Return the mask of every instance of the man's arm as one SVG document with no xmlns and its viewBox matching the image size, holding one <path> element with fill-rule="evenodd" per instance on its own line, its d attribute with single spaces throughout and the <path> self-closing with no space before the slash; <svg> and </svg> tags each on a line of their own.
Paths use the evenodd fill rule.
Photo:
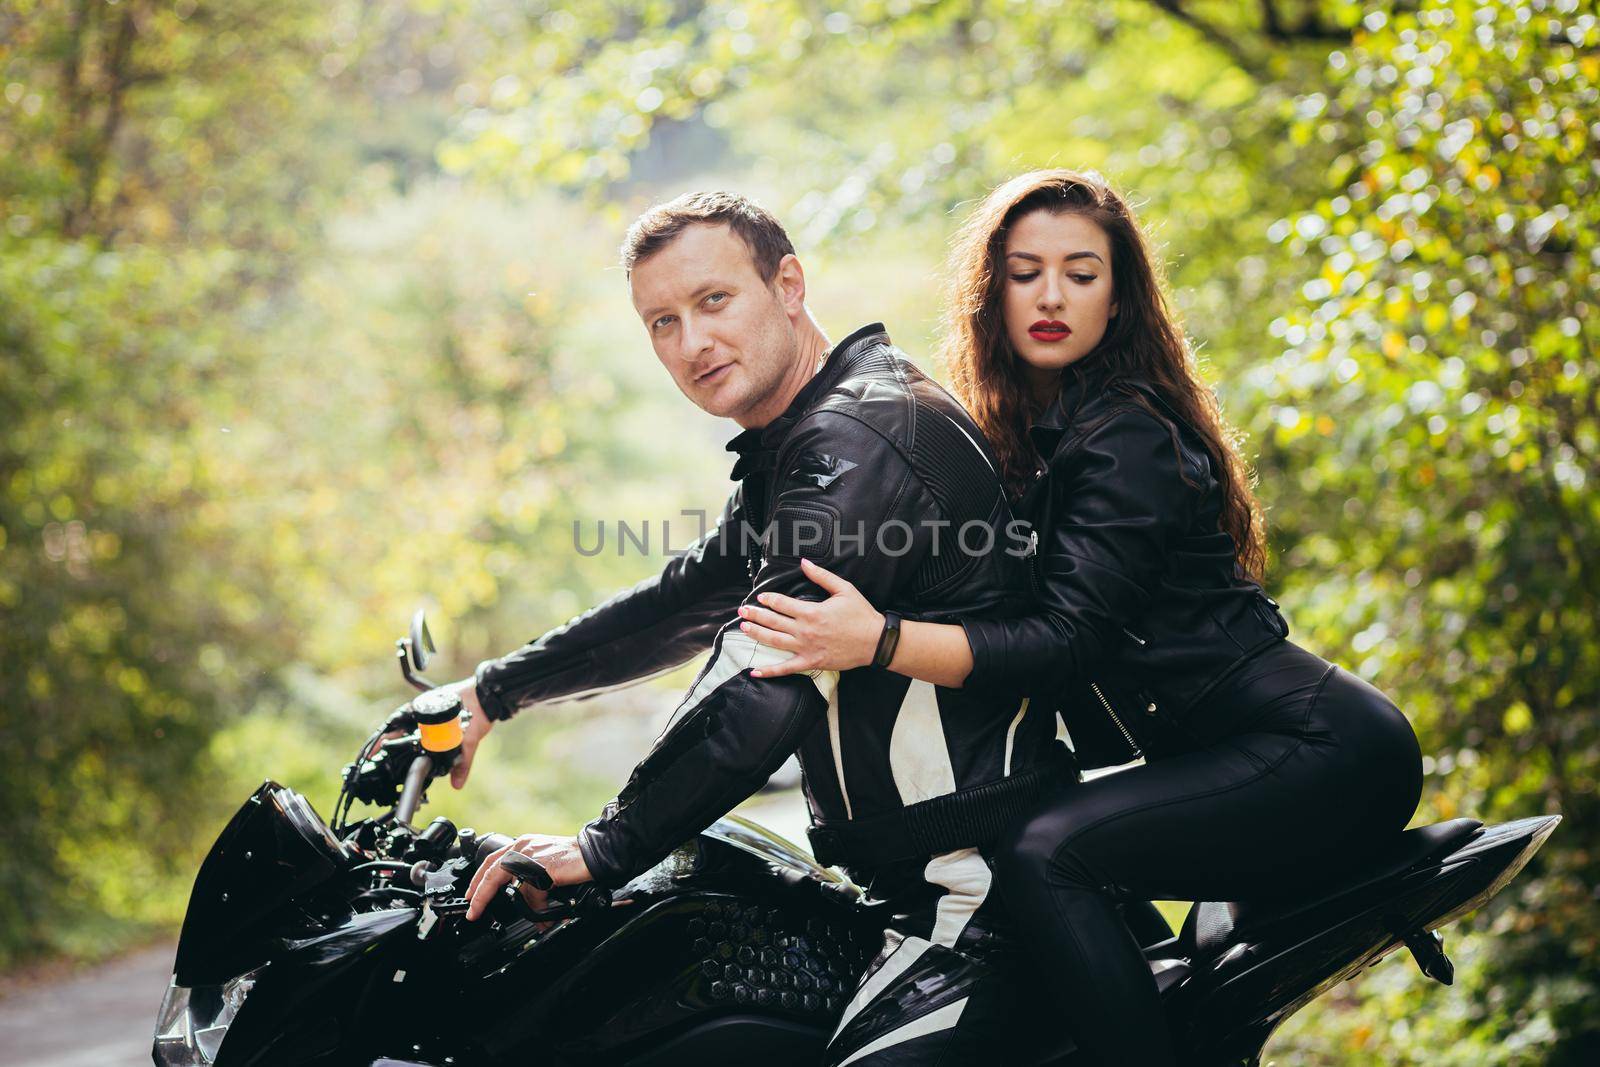
<svg viewBox="0 0 1600 1067">
<path fill-rule="evenodd" d="M 711 659 L 675 713 L 674 720 L 603 815 L 579 831 L 578 846 L 591 877 L 605 885 L 619 885 L 662 859 L 669 851 L 753 794 L 798 746 L 825 709 L 838 676 L 833 672 L 753 679 L 749 669 L 782 661 L 789 653 L 762 645 L 741 632 L 736 618 L 721 627 Z M 851 579 L 875 602 L 893 603 L 927 552 L 922 519 L 934 513 L 934 503 L 897 450 L 870 427 L 842 413 L 819 412 L 797 425 L 785 453 L 791 457 L 777 481 L 770 547 L 748 602 L 759 592 L 774 591 L 815 601 L 823 594 L 800 570 L 802 554 Z M 804 474 L 819 456 L 851 461 L 856 466 L 822 487 Z M 906 533 L 878 536 L 895 519 L 906 525 Z M 834 537 L 835 523 L 846 537 Z"/>
<path fill-rule="evenodd" d="M 477 699 L 489 720 L 502 721 L 531 703 L 589 697 L 677 667 L 710 647 L 719 627 L 734 613 L 750 581 L 739 528 L 745 517 L 740 491 L 735 489 L 715 526 L 659 572 L 507 655 L 481 663 L 474 674 Z"/>
</svg>

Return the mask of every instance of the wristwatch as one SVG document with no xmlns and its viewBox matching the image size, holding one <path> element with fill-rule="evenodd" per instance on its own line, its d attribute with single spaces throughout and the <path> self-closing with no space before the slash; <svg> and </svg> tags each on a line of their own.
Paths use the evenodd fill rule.
<svg viewBox="0 0 1600 1067">
<path fill-rule="evenodd" d="M 887 668 L 892 661 L 899 639 L 901 618 L 896 612 L 886 611 L 884 615 L 884 626 L 879 638 L 871 666 L 879 668 Z"/>
</svg>

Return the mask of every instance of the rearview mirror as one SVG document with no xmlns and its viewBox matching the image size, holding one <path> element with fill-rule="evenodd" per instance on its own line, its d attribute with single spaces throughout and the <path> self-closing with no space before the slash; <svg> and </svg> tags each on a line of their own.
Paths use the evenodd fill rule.
<svg viewBox="0 0 1600 1067">
<path fill-rule="evenodd" d="M 408 651 L 413 669 L 417 671 L 425 670 L 429 661 L 430 654 L 437 650 L 427 625 L 424 608 L 418 608 L 412 618 L 409 631 Z"/>
</svg>

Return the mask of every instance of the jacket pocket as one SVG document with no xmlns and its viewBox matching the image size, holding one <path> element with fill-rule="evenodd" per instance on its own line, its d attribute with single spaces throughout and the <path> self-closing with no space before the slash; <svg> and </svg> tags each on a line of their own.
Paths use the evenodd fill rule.
<svg viewBox="0 0 1600 1067">
<path fill-rule="evenodd" d="M 1190 726 L 1187 715 L 1175 714 L 1166 701 L 1147 688 L 1142 688 L 1135 693 L 1140 714 L 1149 743 L 1147 748 L 1159 754 L 1177 751 L 1188 751 L 1200 747 L 1199 739 Z"/>
<path fill-rule="evenodd" d="M 839 513 L 830 505 L 819 502 L 783 503 L 774 510 L 763 546 L 766 558 L 780 557 L 833 559 L 841 541 Z"/>
</svg>

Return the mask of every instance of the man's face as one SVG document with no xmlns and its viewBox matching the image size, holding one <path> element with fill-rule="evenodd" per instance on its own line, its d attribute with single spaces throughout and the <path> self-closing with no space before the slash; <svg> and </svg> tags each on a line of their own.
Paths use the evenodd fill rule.
<svg viewBox="0 0 1600 1067">
<path fill-rule="evenodd" d="M 751 425 L 741 420 L 777 390 L 796 359 L 798 340 L 793 312 L 803 306 L 783 290 L 783 269 L 771 284 L 762 281 L 746 244 L 729 226 L 700 224 L 689 227 L 668 245 L 634 266 L 630 279 L 631 298 L 649 334 L 654 351 L 685 396 L 709 413 Z"/>
</svg>

